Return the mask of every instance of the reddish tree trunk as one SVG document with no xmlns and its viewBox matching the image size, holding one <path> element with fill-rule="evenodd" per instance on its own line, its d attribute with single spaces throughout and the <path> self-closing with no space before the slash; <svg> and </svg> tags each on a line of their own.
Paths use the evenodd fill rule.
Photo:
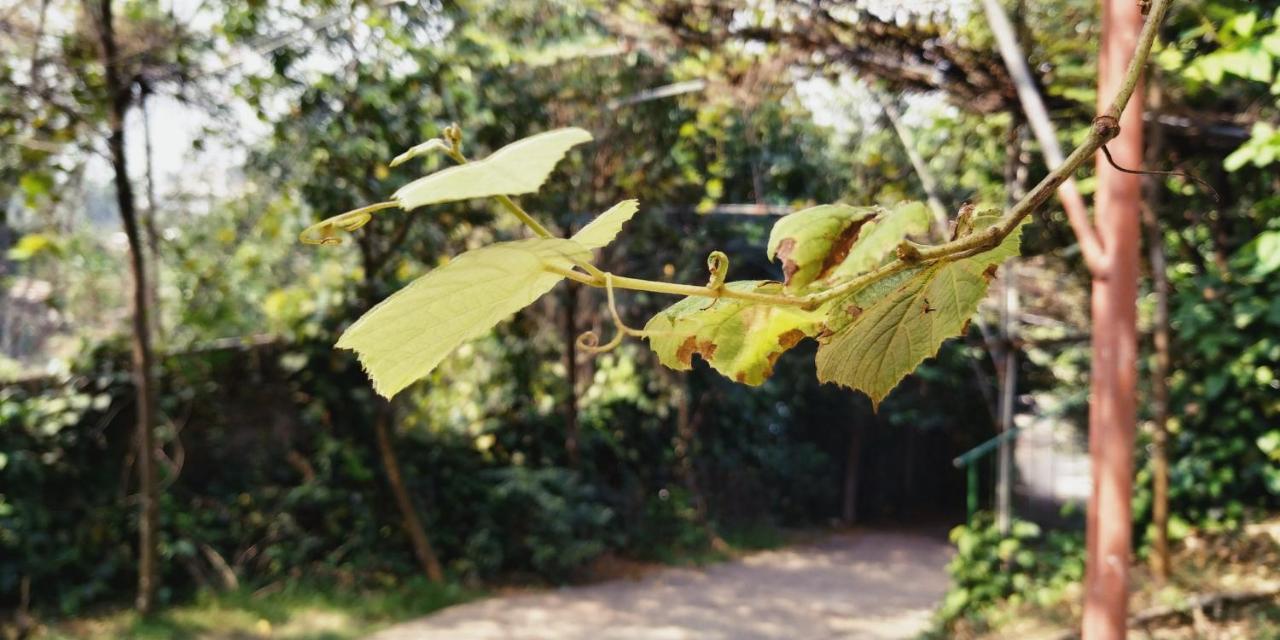
<svg viewBox="0 0 1280 640">
<path fill-rule="evenodd" d="M 1092 289 L 1093 355 L 1089 422 L 1092 487 L 1086 531 L 1087 547 L 1083 633 L 1084 640 L 1113 640 L 1125 637 L 1127 624 L 1128 570 L 1130 564 L 1133 451 L 1136 416 L 1136 301 L 1139 255 L 1140 177 L 1116 171 L 1099 155 L 1096 212 L 1098 233 L 1107 256 L 1105 267 L 1094 274 Z M 1099 60 L 1099 113 L 1104 113 L 1117 91 L 1133 52 L 1143 19 L 1138 4 L 1132 0 L 1105 0 L 1103 5 L 1102 42 Z M 1120 120 L 1121 134 L 1107 145 L 1117 163 L 1124 167 L 1139 167 L 1142 163 L 1142 90 L 1138 87 Z"/>
</svg>

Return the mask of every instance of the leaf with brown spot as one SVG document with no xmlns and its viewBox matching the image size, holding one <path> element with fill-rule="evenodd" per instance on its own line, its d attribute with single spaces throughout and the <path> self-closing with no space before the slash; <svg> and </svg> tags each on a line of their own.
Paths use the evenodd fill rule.
<svg viewBox="0 0 1280 640">
<path fill-rule="evenodd" d="M 759 385 L 770 375 L 777 358 L 805 337 L 814 335 L 822 328 L 825 312 L 801 310 L 797 307 L 768 305 L 756 302 L 725 298 L 688 297 L 674 304 L 652 318 L 645 327 L 650 345 L 663 365 L 684 371 L 691 367 L 693 354 L 699 355 L 721 374 L 749 385 Z M 780 283 L 764 281 L 739 281 L 725 284 L 729 290 L 778 294 L 783 288 Z"/>
<path fill-rule="evenodd" d="M 848 279 L 877 267 L 909 236 L 926 232 L 930 224 L 930 215 L 926 205 L 912 201 L 902 203 L 866 222 L 856 240 L 844 253 L 837 264 L 829 272 L 829 279 Z"/>
<path fill-rule="evenodd" d="M 823 306 L 828 312 L 827 325 L 836 327 L 820 346 L 817 356 L 819 380 L 833 382 L 866 392 L 875 406 L 909 373 L 926 359 L 936 354 L 942 342 L 963 332 L 986 291 L 989 271 L 1009 257 L 1017 255 L 1021 231 L 1020 227 L 994 250 L 962 259 L 940 262 L 907 270 L 842 300 Z M 850 321 L 845 321 L 844 307 L 852 301 L 864 310 Z"/>
<path fill-rule="evenodd" d="M 688 368 L 692 363 L 692 357 L 697 351 L 697 340 L 695 336 L 690 335 L 682 342 L 676 352 L 676 360 L 681 364 Z"/>
<path fill-rule="evenodd" d="M 788 291 L 796 290 L 826 276 L 829 271 L 839 265 L 858 240 L 862 225 L 885 211 L 879 207 L 857 207 L 839 204 L 816 206 L 792 213 L 779 219 L 772 229 L 767 247 L 768 258 L 782 262 L 785 277 L 784 284 Z"/>
<path fill-rule="evenodd" d="M 795 248 L 796 244 L 795 238 L 788 237 L 782 240 L 779 244 L 775 253 L 776 257 L 782 264 L 785 282 L 790 282 L 798 269 L 798 265 L 795 261 L 791 259 L 791 255 Z"/>
</svg>

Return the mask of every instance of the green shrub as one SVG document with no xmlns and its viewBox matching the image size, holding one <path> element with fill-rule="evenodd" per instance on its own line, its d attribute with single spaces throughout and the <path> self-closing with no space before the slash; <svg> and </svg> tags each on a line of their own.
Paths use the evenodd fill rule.
<svg viewBox="0 0 1280 640">
<path fill-rule="evenodd" d="M 948 567 L 952 583 L 939 614 L 945 622 L 951 623 L 962 617 L 981 622 L 989 606 L 1002 602 L 1016 604 L 1021 601 L 1047 603 L 1054 599 L 1063 587 L 1082 579 L 1084 570 L 1084 546 L 1082 536 L 1074 533 L 1052 532 L 1045 535 L 1037 524 L 1016 519 L 1011 524 L 1008 536 L 1001 535 L 991 515 L 984 512 L 974 517 L 971 524 L 956 526 L 949 535 L 958 550 Z"/>
<path fill-rule="evenodd" d="M 608 529 L 613 516 L 612 509 L 600 501 L 592 488 L 583 484 L 576 473 L 562 468 L 531 469 L 522 467 L 510 467 L 489 471 L 485 475 L 492 489 L 481 507 L 485 510 L 483 524 L 468 541 L 469 557 L 481 556 L 490 571 L 500 568 L 532 572 L 548 580 L 563 581 L 611 546 L 612 538 Z"/>
<path fill-rule="evenodd" d="M 1171 531 L 1175 534 L 1196 527 L 1212 531 L 1239 527 L 1250 511 L 1269 511 L 1280 507 L 1280 358 L 1280 240 L 1280 231 L 1267 231 L 1254 238 L 1230 258 L 1231 274 L 1174 272 L 1171 305 L 1173 372 L 1171 377 L 1169 438 Z M 1135 487 L 1135 514 L 1139 528 L 1150 522 L 1150 465 L 1141 469 Z"/>
</svg>

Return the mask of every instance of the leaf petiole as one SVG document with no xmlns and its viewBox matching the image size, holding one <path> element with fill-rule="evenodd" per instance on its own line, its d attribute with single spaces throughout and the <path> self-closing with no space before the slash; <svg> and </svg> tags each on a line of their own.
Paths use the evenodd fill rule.
<svg viewBox="0 0 1280 640">
<path fill-rule="evenodd" d="M 526 226 L 539 236 L 543 238 L 551 238 L 555 237 L 549 230 L 507 195 L 499 195 L 494 198 Z M 460 144 L 460 132 L 448 137 L 449 146 L 444 152 L 459 165 L 468 164 L 468 159 L 461 153 Z M 589 262 L 574 258 L 575 263 L 593 276 L 603 276 L 603 272 Z"/>
<path fill-rule="evenodd" d="M 785 295 L 732 290 L 728 288 L 714 289 L 710 287 L 649 280 L 615 275 L 604 271 L 600 276 L 593 276 L 570 269 L 548 265 L 545 269 L 574 281 L 597 288 L 607 288 L 610 279 L 615 288 L 682 296 L 703 297 L 713 299 L 718 297 L 745 300 L 780 306 L 805 306 L 809 303 L 805 298 Z"/>
</svg>

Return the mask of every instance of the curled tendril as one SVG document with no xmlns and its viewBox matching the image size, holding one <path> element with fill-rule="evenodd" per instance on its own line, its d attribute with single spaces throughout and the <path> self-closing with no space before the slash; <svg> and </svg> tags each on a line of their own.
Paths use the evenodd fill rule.
<svg viewBox="0 0 1280 640">
<path fill-rule="evenodd" d="M 619 346 L 622 340 L 623 335 L 620 331 L 609 343 L 607 343 L 601 347 L 599 335 L 593 331 L 587 331 L 578 336 L 576 343 L 577 348 L 585 352 L 593 355 L 610 351 Z"/>
<path fill-rule="evenodd" d="M 707 260 L 707 264 L 710 274 L 707 287 L 715 291 L 715 296 L 710 304 L 703 308 L 703 310 L 709 309 L 717 303 L 724 288 L 729 264 L 729 259 L 725 253 L 717 250 L 709 254 Z"/>
<path fill-rule="evenodd" d="M 723 287 L 725 282 L 729 265 L 729 260 L 726 254 L 721 251 L 714 251 L 708 255 L 707 264 L 710 274 L 708 284 L 708 288 L 720 290 Z"/>
<path fill-rule="evenodd" d="M 1164 171 L 1133 169 L 1126 168 L 1121 166 L 1116 163 L 1106 145 L 1102 145 L 1101 149 L 1108 163 L 1119 172 L 1135 175 L 1166 176 L 1175 176 L 1182 177 L 1195 182 L 1206 190 L 1212 197 L 1215 203 L 1221 203 L 1221 198 L 1217 190 L 1206 181 L 1188 172 L 1182 171 Z"/>
<path fill-rule="evenodd" d="M 299 234 L 299 239 L 303 244 L 324 245 L 332 245 L 342 243 L 337 233 L 338 229 L 350 232 L 354 231 L 362 227 L 370 221 L 374 212 L 398 206 L 396 202 L 388 201 L 366 206 L 331 217 L 308 227 Z"/>
<path fill-rule="evenodd" d="M 608 303 L 608 308 L 615 325 L 616 331 L 615 336 L 607 343 L 601 345 L 599 335 L 592 331 L 588 331 L 580 335 L 576 341 L 577 347 L 588 353 L 595 354 L 604 353 L 617 348 L 622 342 L 625 336 L 640 337 L 648 337 L 651 333 L 629 327 L 623 322 L 617 309 L 611 273 L 605 273 L 605 285 Z"/>
</svg>

